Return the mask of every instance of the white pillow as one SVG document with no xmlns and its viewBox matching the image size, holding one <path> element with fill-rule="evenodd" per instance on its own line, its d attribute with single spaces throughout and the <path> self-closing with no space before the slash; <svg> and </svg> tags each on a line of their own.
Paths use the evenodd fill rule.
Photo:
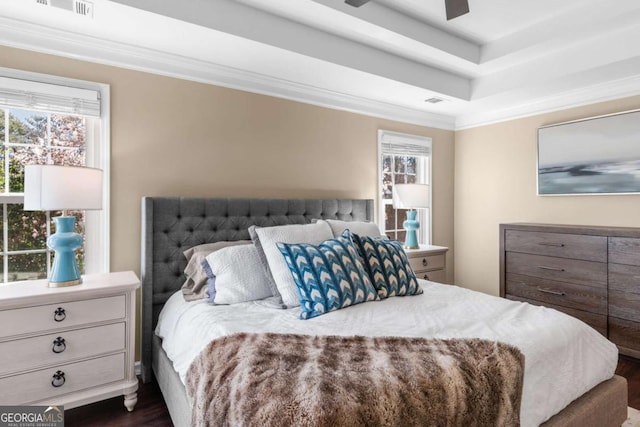
<svg viewBox="0 0 640 427">
<path fill-rule="evenodd" d="M 332 229 L 333 237 L 340 237 L 345 229 L 349 229 L 352 234 L 356 234 L 362 236 L 378 237 L 383 236 L 377 224 L 372 222 L 358 221 L 345 221 L 341 220 L 327 219 L 326 221 Z"/>
<path fill-rule="evenodd" d="M 300 303 L 292 273 L 289 269 L 283 256 L 277 247 L 275 243 L 308 243 L 316 245 L 333 237 L 330 226 L 323 220 L 316 223 L 301 225 L 297 224 L 268 227 L 262 227 L 252 226 L 249 231 L 257 248 L 264 255 L 265 267 L 272 280 L 272 292 L 280 294 L 283 303 L 288 307 L 298 307 Z"/>
<path fill-rule="evenodd" d="M 183 252 L 188 262 L 184 272 L 186 279 L 181 289 L 185 300 L 189 301 L 206 298 L 210 300 L 208 285 L 208 279 L 206 271 L 203 269 L 202 264 L 208 254 L 226 247 L 244 244 L 252 244 L 252 241 L 241 240 L 237 241 L 221 241 L 213 243 L 203 244 L 190 248 Z"/>
<path fill-rule="evenodd" d="M 212 301 L 216 304 L 234 304 L 249 301 L 262 299 L 272 296 L 268 278 L 262 266 L 256 247 L 252 244 L 233 246 L 218 250 L 206 256 L 206 260 L 212 272 L 215 276 L 215 296 Z"/>
</svg>

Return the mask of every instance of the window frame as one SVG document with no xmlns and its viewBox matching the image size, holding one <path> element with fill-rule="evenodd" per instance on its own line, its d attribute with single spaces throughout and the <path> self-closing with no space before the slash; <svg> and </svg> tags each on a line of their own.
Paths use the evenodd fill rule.
<svg viewBox="0 0 640 427">
<path fill-rule="evenodd" d="M 110 271 L 110 147 L 110 86 L 106 84 L 13 69 L 0 67 L 0 76 L 25 81 L 25 86 L 35 83 L 39 83 L 60 86 L 60 90 L 72 92 L 78 89 L 84 89 L 98 92 L 100 100 L 100 116 L 86 122 L 94 124 L 86 127 L 86 166 L 98 168 L 103 170 L 103 209 L 96 211 L 85 211 L 84 269 L 86 274 L 97 273 L 105 273 Z M 0 205 L 6 204 L 23 203 L 23 193 L 0 193 Z M 8 283 L 19 283 L 8 281 L 8 274 L 5 274 L 5 279 L 0 285 Z M 2 220 L 6 234 L 6 218 L 3 214 Z M 5 253 L 8 248 L 3 248 L 3 259 L 7 258 Z M 1 108 L 14 109 L 17 107 L 3 106 Z M 68 114 L 63 112 L 49 111 L 53 113 Z M 49 257 L 47 257 L 47 268 L 49 269 Z M 48 232 L 50 227 L 48 221 L 47 226 Z M 5 273 L 9 272 L 4 268 Z"/>
<path fill-rule="evenodd" d="M 377 205 L 377 224 L 382 231 L 386 230 L 385 221 L 385 206 L 391 203 L 384 199 L 383 186 L 383 150 L 382 146 L 383 142 L 394 144 L 410 144 L 428 148 L 429 153 L 426 157 L 426 171 L 422 171 L 418 170 L 416 174 L 418 180 L 417 183 L 425 184 L 429 184 L 429 209 L 419 209 L 417 217 L 421 225 L 418 232 L 418 240 L 420 244 L 426 244 L 430 245 L 432 241 L 432 219 L 433 197 L 432 172 L 432 159 L 433 155 L 432 144 L 432 138 L 423 136 L 378 129 L 377 158 L 377 197 L 376 201 Z"/>
</svg>

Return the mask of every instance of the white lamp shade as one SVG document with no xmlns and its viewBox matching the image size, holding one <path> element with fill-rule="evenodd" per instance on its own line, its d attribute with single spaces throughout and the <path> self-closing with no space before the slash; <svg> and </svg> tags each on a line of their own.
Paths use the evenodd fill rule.
<svg viewBox="0 0 640 427">
<path fill-rule="evenodd" d="M 397 209 L 408 209 L 429 208 L 429 185 L 425 184 L 394 184 L 393 189 L 393 206 Z"/>
<path fill-rule="evenodd" d="M 25 165 L 24 210 L 97 210 L 102 209 L 102 190 L 103 172 L 99 169 L 83 167 L 47 165 Z"/>
</svg>

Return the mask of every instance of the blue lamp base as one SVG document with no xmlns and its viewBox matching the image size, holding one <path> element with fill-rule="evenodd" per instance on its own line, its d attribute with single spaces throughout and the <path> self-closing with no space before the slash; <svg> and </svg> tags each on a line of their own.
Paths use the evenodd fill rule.
<svg viewBox="0 0 640 427">
<path fill-rule="evenodd" d="M 404 220 L 403 226 L 406 231 L 406 237 L 404 247 L 406 249 L 419 249 L 419 246 L 417 236 L 417 231 L 420 225 L 419 221 L 416 220 L 417 212 L 416 210 L 410 210 L 406 212 L 407 218 L 405 222 Z"/>
<path fill-rule="evenodd" d="M 75 217 L 71 216 L 61 216 L 53 218 L 56 232 L 47 239 L 47 244 L 55 253 L 49 279 L 49 287 L 62 287 L 82 284 L 82 280 L 75 256 L 75 251 L 82 246 L 83 240 L 82 236 L 74 231 Z"/>
</svg>

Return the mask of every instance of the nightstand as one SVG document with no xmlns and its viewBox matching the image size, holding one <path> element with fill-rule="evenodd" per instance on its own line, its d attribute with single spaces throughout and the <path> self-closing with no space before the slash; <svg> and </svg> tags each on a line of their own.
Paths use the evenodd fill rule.
<svg viewBox="0 0 640 427">
<path fill-rule="evenodd" d="M 0 286 L 0 352 L 2 359 L 0 366 L 0 405 L 63 405 L 67 409 L 124 394 L 124 405 L 131 412 L 137 401 L 138 383 L 134 368 L 136 289 L 140 287 L 140 281 L 133 272 L 117 272 L 82 276 L 83 285 L 49 289 L 46 280 L 26 281 Z"/>
<path fill-rule="evenodd" d="M 417 278 L 442 283 L 446 283 L 446 255 L 448 248 L 446 247 L 430 245 L 420 245 L 420 249 L 404 249 L 407 255 L 412 268 L 415 273 Z"/>
</svg>

